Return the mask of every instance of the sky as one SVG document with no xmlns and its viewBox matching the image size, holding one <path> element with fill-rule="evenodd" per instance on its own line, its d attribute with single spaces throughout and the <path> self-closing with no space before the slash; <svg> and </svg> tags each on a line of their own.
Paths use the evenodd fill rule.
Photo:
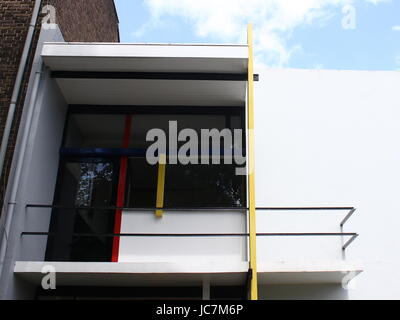
<svg viewBox="0 0 400 320">
<path fill-rule="evenodd" d="M 400 0 L 115 0 L 120 21 L 121 42 L 148 43 L 246 43 L 246 35 L 247 23 L 252 22 L 254 26 L 254 47 L 256 59 L 256 66 L 315 69 L 364 70 L 400 70 Z"/>
</svg>

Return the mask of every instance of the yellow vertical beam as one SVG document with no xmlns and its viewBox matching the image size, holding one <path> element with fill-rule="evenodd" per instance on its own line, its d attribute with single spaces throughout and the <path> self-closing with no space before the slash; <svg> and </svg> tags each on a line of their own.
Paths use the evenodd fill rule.
<svg viewBox="0 0 400 320">
<path fill-rule="evenodd" d="M 248 63 L 248 96 L 247 107 L 248 115 L 247 113 L 248 123 L 248 162 L 249 170 L 248 187 L 249 209 L 249 261 L 251 271 L 252 269 L 252 274 L 250 286 L 250 300 L 258 300 L 257 262 L 256 247 L 256 223 L 255 200 L 255 170 L 254 166 L 255 162 L 254 157 L 254 65 L 253 58 L 254 60 L 253 49 L 253 28 L 251 23 L 249 23 L 247 32 L 248 36 L 248 48 L 249 52 Z"/>
<path fill-rule="evenodd" d="M 162 208 L 164 205 L 164 198 L 165 178 L 166 158 L 166 154 L 160 154 L 159 159 L 158 169 L 157 190 L 156 204 L 156 208 Z M 156 217 L 161 218 L 163 215 L 163 210 L 156 210 Z"/>
</svg>

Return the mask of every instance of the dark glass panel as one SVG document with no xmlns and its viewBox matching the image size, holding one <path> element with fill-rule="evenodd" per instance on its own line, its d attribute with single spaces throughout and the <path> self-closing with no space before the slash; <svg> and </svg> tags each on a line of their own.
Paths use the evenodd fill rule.
<svg viewBox="0 0 400 320">
<path fill-rule="evenodd" d="M 240 207 L 245 206 L 245 177 L 235 175 L 235 168 L 231 165 L 219 164 L 212 164 L 208 165 L 167 165 L 166 170 L 165 199 L 165 207 Z"/>
<path fill-rule="evenodd" d="M 47 253 L 47 259 L 55 261 L 110 261 L 112 241 L 112 237 L 79 237 L 73 236 L 74 233 L 97 234 L 112 233 L 114 225 L 114 210 L 104 208 L 115 205 L 117 172 L 118 168 L 112 160 L 99 159 L 63 160 L 60 174 L 55 204 L 66 208 L 54 209 L 50 229 L 55 236 L 49 238 Z M 79 207 L 79 209 L 69 209 L 72 207 Z"/>
</svg>

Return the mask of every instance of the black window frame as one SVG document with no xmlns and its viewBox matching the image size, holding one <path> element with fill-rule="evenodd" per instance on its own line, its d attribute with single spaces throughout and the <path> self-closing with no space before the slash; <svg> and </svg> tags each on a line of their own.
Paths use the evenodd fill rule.
<svg viewBox="0 0 400 320">
<path fill-rule="evenodd" d="M 145 154 L 142 149 L 132 148 L 65 148 L 69 120 L 71 115 L 77 114 L 108 115 L 202 115 L 226 115 L 226 127 L 232 129 L 231 120 L 231 116 L 240 116 L 241 128 L 243 133 L 242 140 L 242 153 L 247 159 L 246 118 L 246 109 L 245 105 L 235 106 L 187 106 L 181 105 L 179 106 L 165 105 L 91 105 L 73 104 L 68 106 L 65 125 L 63 135 L 62 144 L 60 148 L 60 163 L 63 158 L 80 157 L 88 158 L 92 157 L 97 158 L 115 158 L 123 156 L 132 157 L 143 157 Z M 231 206 L 236 209 L 241 208 L 246 209 L 248 201 L 247 181 L 244 177 L 242 186 L 243 194 L 243 206 Z M 129 208 L 137 208 L 134 206 L 129 206 Z M 247 162 L 243 167 L 247 166 Z"/>
</svg>

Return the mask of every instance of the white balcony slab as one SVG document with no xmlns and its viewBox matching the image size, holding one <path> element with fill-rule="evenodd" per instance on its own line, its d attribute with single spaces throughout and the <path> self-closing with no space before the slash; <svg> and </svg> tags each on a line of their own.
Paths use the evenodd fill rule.
<svg viewBox="0 0 400 320">
<path fill-rule="evenodd" d="M 212 285 L 245 285 L 248 268 L 248 262 L 204 264 L 200 263 L 134 262 L 125 263 L 63 262 L 37 262 L 17 261 L 14 270 L 15 275 L 31 283 L 39 285 L 44 275 L 42 271 L 44 267 L 50 265 L 56 269 L 56 284 L 64 286 L 186 286 L 202 285 L 203 280 L 209 280 Z M 344 277 L 349 280 L 360 273 L 363 269 L 342 262 L 313 264 L 305 265 L 281 263 L 259 263 L 258 268 L 258 274 L 259 284 L 296 284 L 341 283 Z"/>
<path fill-rule="evenodd" d="M 305 263 L 299 262 L 262 262 L 258 264 L 258 280 L 259 284 L 315 284 L 342 283 L 344 280 L 349 281 L 362 272 L 362 267 L 354 264 L 339 260 L 333 260 L 335 261 L 319 262 L 309 262 Z"/>
<path fill-rule="evenodd" d="M 234 285 L 244 282 L 248 266 L 246 262 L 234 264 L 203 264 L 155 262 L 148 263 L 144 262 L 127 263 L 65 262 L 16 262 L 14 273 L 30 282 L 40 284 L 43 277 L 42 270 L 44 266 L 49 265 L 53 266 L 56 271 L 56 280 L 58 285 L 85 286 L 183 286 L 201 285 L 203 279 L 209 279 L 214 283 L 221 285 Z"/>
</svg>

